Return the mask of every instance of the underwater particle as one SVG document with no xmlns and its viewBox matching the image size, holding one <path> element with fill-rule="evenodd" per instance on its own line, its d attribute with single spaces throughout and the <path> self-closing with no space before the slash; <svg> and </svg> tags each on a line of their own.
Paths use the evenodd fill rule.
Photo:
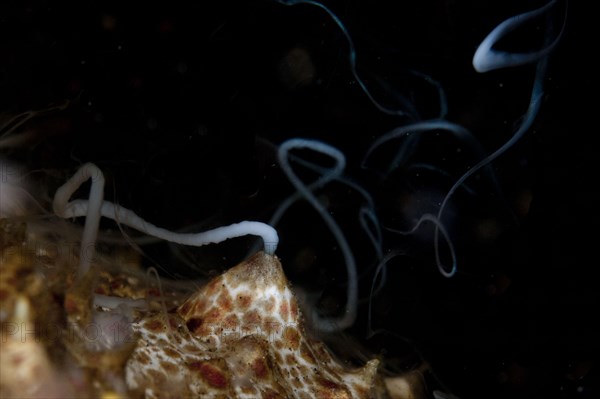
<svg viewBox="0 0 600 399">
<path fill-rule="evenodd" d="M 107 31 L 108 32 L 112 32 L 116 29 L 118 24 L 117 19 L 115 16 L 107 14 L 102 15 L 102 16 L 100 20 L 100 24 L 103 30 Z"/>
<path fill-rule="evenodd" d="M 279 61 L 278 68 L 278 73 L 280 81 L 289 89 L 295 89 L 308 86 L 310 84 L 314 81 L 316 74 L 316 69 L 311 56 L 307 49 L 300 47 L 295 47 L 288 51 L 283 58 Z"/>
</svg>

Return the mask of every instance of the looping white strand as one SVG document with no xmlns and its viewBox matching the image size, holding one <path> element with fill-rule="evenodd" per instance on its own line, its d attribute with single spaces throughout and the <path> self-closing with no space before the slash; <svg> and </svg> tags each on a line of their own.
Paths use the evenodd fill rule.
<svg viewBox="0 0 600 399">
<path fill-rule="evenodd" d="M 346 303 L 343 315 L 333 318 L 324 318 L 313 311 L 312 318 L 315 328 L 323 332 L 338 332 L 351 326 L 356 319 L 358 300 L 358 281 L 356 263 L 350 246 L 338 224 L 311 191 L 339 177 L 343 172 L 345 165 L 345 157 L 339 150 L 325 143 L 315 140 L 295 138 L 286 141 L 281 144 L 278 150 L 278 158 L 281 168 L 297 191 L 317 212 L 326 224 L 336 240 L 343 255 L 346 266 L 348 278 L 348 286 Z M 298 177 L 291 166 L 289 152 L 295 149 L 306 149 L 329 156 L 336 162 L 330 169 L 323 170 L 323 175 L 316 181 L 311 184 L 307 185 Z"/>
<path fill-rule="evenodd" d="M 501 23 L 494 29 L 488 35 L 480 44 L 475 53 L 472 62 L 474 69 L 478 72 L 482 73 L 498 69 L 518 66 L 535 62 L 547 55 L 553 50 L 560 40 L 564 29 L 564 24 L 562 30 L 553 41 L 539 50 L 527 53 L 519 53 L 496 50 L 492 47 L 510 32 L 520 27 L 529 21 L 542 15 L 550 10 L 559 1 L 553 0 L 545 5 L 537 9 L 514 16 L 507 19 Z"/>
<path fill-rule="evenodd" d="M 279 241 L 277 232 L 274 228 L 262 222 L 246 221 L 199 233 L 176 233 L 156 226 L 147 222 L 132 211 L 108 201 L 103 201 L 104 177 L 100 169 L 95 164 L 87 163 L 80 168 L 76 174 L 57 190 L 54 198 L 53 207 L 55 213 L 62 218 L 86 217 L 81 246 L 78 277 L 83 276 L 89 269 L 90 263 L 93 258 L 100 218 L 103 216 L 111 219 L 147 234 L 164 240 L 183 245 L 198 246 L 222 242 L 228 239 L 248 235 L 260 236 L 263 240 L 265 253 L 272 255 L 275 251 Z M 68 202 L 72 194 L 88 179 L 92 179 L 89 200 L 76 200 Z"/>
<path fill-rule="evenodd" d="M 82 166 L 67 182 L 56 191 L 53 203 L 53 209 L 56 215 L 63 218 L 75 217 L 70 216 L 72 205 L 68 202 L 72 194 L 87 180 L 91 178 L 91 185 L 89 197 L 89 201 L 80 201 L 79 208 L 85 208 L 85 212 L 77 216 L 86 216 L 85 224 L 81 242 L 80 253 L 80 262 L 78 272 L 78 279 L 86 274 L 90 267 L 91 262 L 95 254 L 95 247 L 101 214 L 101 208 L 103 204 L 104 188 L 105 179 L 100 169 L 95 164 L 87 163 Z"/>
</svg>

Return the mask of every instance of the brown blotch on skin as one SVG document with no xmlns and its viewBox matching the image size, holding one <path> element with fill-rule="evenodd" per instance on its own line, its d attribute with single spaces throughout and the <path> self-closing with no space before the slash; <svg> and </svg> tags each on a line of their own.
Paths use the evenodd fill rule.
<svg viewBox="0 0 600 399">
<path fill-rule="evenodd" d="M 174 359 L 180 357 L 180 353 L 175 350 L 167 346 L 163 348 L 164 353 L 169 357 Z"/>
<path fill-rule="evenodd" d="M 264 358 L 260 357 L 254 359 L 251 366 L 255 376 L 260 379 L 262 379 L 266 378 L 269 374 L 269 369 L 267 364 Z"/>
<path fill-rule="evenodd" d="M 191 301 L 187 301 L 181 306 L 178 312 L 183 315 L 185 315 L 189 314 L 190 311 L 192 306 L 192 302 Z"/>
<path fill-rule="evenodd" d="M 39 365 L 35 365 L 32 370 L 32 375 L 34 379 L 40 379 L 44 373 L 44 369 L 41 365 L 37 364 Z"/>
<path fill-rule="evenodd" d="M 217 305 L 221 307 L 223 311 L 228 312 L 232 311 L 232 300 L 230 296 L 227 292 L 222 292 L 219 296 L 217 300 Z"/>
<path fill-rule="evenodd" d="M 171 374 L 174 374 L 178 372 L 178 368 L 177 365 L 170 362 L 162 362 L 161 364 L 161 368 Z"/>
<path fill-rule="evenodd" d="M 219 368 L 212 364 L 208 362 L 193 362 L 190 366 L 191 369 L 198 371 L 201 377 L 206 383 L 212 387 L 219 389 L 223 389 L 227 387 L 228 383 L 227 378 L 224 372 Z"/>
<path fill-rule="evenodd" d="M 142 352 L 140 352 L 137 356 L 137 360 L 141 363 L 145 365 L 147 365 L 149 364 L 151 359 L 150 358 L 146 353 Z"/>
<path fill-rule="evenodd" d="M 65 311 L 69 314 L 75 314 L 79 312 L 79 307 L 78 302 L 69 295 L 68 294 L 65 298 L 64 305 Z"/>
<path fill-rule="evenodd" d="M 263 319 L 263 331 L 264 331 L 266 335 L 271 336 L 280 333 L 283 326 L 281 322 L 277 319 L 273 317 L 269 316 L 268 316 Z"/>
<path fill-rule="evenodd" d="M 243 322 L 247 325 L 252 326 L 256 326 L 260 324 L 262 320 L 260 315 L 257 311 L 253 310 L 249 312 L 248 312 L 244 315 Z"/>
<path fill-rule="evenodd" d="M 302 389 L 303 387 L 303 382 L 298 378 L 292 378 L 291 380 L 291 384 L 294 388 L 298 389 Z"/>
<path fill-rule="evenodd" d="M 151 369 L 147 371 L 150 377 L 150 378 L 155 386 L 160 386 L 166 384 L 167 380 L 166 376 L 163 372 Z"/>
<path fill-rule="evenodd" d="M 312 364 L 316 363 L 315 359 L 306 343 L 302 342 L 300 346 L 300 353 L 303 359 L 308 363 Z"/>
<path fill-rule="evenodd" d="M 296 360 L 294 356 L 290 354 L 287 354 L 285 357 L 285 363 L 288 365 L 292 366 L 296 364 Z"/>
<path fill-rule="evenodd" d="M 161 332 L 164 328 L 164 323 L 160 320 L 154 319 L 145 323 L 145 328 L 150 331 L 157 332 Z"/>
<path fill-rule="evenodd" d="M 323 378 L 318 378 L 317 381 L 321 388 L 317 392 L 317 397 L 325 399 L 349 399 L 350 395 L 348 391 L 341 385 L 337 383 L 327 379 Z"/>
<path fill-rule="evenodd" d="M 333 358 L 332 358 L 331 354 L 326 347 L 322 342 L 313 342 L 312 345 L 312 349 L 316 357 L 322 361 L 330 362 L 334 362 Z"/>
<path fill-rule="evenodd" d="M 297 367 L 291 367 L 289 371 L 290 376 L 295 379 L 298 379 L 300 376 L 301 375 L 298 370 Z"/>
<path fill-rule="evenodd" d="M 200 314 L 204 312 L 205 312 L 207 305 L 207 301 L 204 299 L 198 299 L 192 303 L 194 303 L 193 310 L 193 312 L 196 314 Z"/>
<path fill-rule="evenodd" d="M 205 322 L 208 323 L 212 323 L 217 322 L 222 318 L 223 314 L 220 308 L 212 307 L 205 314 Z"/>
<path fill-rule="evenodd" d="M 188 344 L 183 348 L 183 352 L 191 353 L 195 353 L 199 351 L 199 350 L 196 346 L 189 344 Z"/>
<path fill-rule="evenodd" d="M 279 313 L 284 321 L 288 321 L 289 317 L 289 311 L 288 302 L 285 300 L 283 300 L 280 305 L 279 308 Z"/>
<path fill-rule="evenodd" d="M 260 329 L 261 327 L 257 325 L 249 325 L 241 322 L 239 332 L 240 332 L 242 336 L 252 335 L 260 333 Z"/>
<path fill-rule="evenodd" d="M 121 278 L 116 278 L 112 281 L 111 281 L 109 285 L 111 290 L 115 290 L 122 289 L 128 283 Z"/>
<path fill-rule="evenodd" d="M 188 369 L 192 370 L 193 371 L 199 371 L 200 367 L 201 366 L 203 362 L 199 361 L 195 361 L 187 364 Z"/>
<path fill-rule="evenodd" d="M 247 395 L 251 397 L 257 397 L 257 392 L 258 392 L 254 386 L 242 386 L 241 388 L 241 392 L 245 395 Z"/>
<path fill-rule="evenodd" d="M 252 296 L 249 294 L 243 293 L 245 294 L 241 294 L 237 295 L 236 300 L 235 302 L 237 307 L 241 310 L 245 310 L 246 309 L 251 305 L 252 301 Z"/>
<path fill-rule="evenodd" d="M 230 330 L 234 330 L 239 324 L 239 319 L 236 314 L 231 314 L 225 318 L 222 324 L 222 328 Z"/>
<path fill-rule="evenodd" d="M 368 395 L 370 391 L 369 388 L 363 385 L 355 383 L 353 386 L 354 390 L 358 393 L 359 396 L 364 397 L 369 397 L 369 395 Z"/>
<path fill-rule="evenodd" d="M 276 302 L 275 298 L 272 296 L 271 296 L 266 300 L 264 302 L 264 308 L 265 312 L 270 314 L 271 313 L 273 312 Z"/>
<path fill-rule="evenodd" d="M 273 352 L 273 354 L 275 358 L 275 360 L 277 364 L 283 364 L 283 358 L 280 352 L 278 351 Z"/>
<path fill-rule="evenodd" d="M 218 290 L 223 287 L 223 277 L 219 277 L 215 279 L 208 283 L 204 290 L 204 296 L 207 297 L 212 297 L 217 291 Z"/>
<path fill-rule="evenodd" d="M 291 350 L 296 350 L 299 348 L 300 342 L 301 337 L 297 330 L 297 329 L 290 327 L 286 327 L 283 334 L 283 339 L 285 340 L 284 345 L 286 346 Z"/>
<path fill-rule="evenodd" d="M 179 318 L 171 316 L 169 316 L 169 324 L 170 328 L 174 330 L 178 329 L 181 325 L 181 321 Z"/>
<path fill-rule="evenodd" d="M 272 345 L 277 351 L 281 351 L 285 349 L 284 342 L 281 340 L 276 340 L 272 342 Z"/>
<path fill-rule="evenodd" d="M 20 366 L 23 361 L 25 360 L 25 356 L 23 356 L 20 354 L 15 354 L 11 359 L 11 361 L 14 367 L 16 367 Z"/>
<path fill-rule="evenodd" d="M 147 290 L 147 296 L 154 297 L 156 297 L 157 298 L 161 296 L 161 293 L 159 289 L 157 288 L 151 288 Z"/>
<path fill-rule="evenodd" d="M 267 389 L 262 391 L 261 394 L 262 398 L 265 399 L 283 399 L 284 397 L 277 392 L 267 388 Z"/>
<path fill-rule="evenodd" d="M 221 290 L 225 289 L 225 285 L 224 283 L 223 276 L 218 277 L 207 284 L 203 291 L 203 297 L 206 298 L 212 298 Z"/>
<path fill-rule="evenodd" d="M 203 325 L 204 321 L 202 318 L 190 318 L 186 323 L 187 328 L 190 332 L 194 332 L 197 330 Z"/>
<path fill-rule="evenodd" d="M 156 334 L 155 334 L 151 332 L 146 332 L 147 340 L 150 341 L 154 342 L 155 341 L 158 339 Z"/>
<path fill-rule="evenodd" d="M 299 318 L 299 314 L 298 307 L 296 300 L 292 299 L 291 301 L 290 299 L 290 317 L 295 321 Z"/>
<path fill-rule="evenodd" d="M 299 364 L 294 368 L 297 370 L 300 375 L 308 375 L 310 372 L 310 370 L 305 366 L 301 364 Z"/>
</svg>

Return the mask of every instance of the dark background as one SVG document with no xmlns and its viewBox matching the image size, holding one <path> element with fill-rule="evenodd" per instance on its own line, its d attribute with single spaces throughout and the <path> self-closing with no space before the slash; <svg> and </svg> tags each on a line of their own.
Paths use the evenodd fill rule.
<svg viewBox="0 0 600 399">
<path fill-rule="evenodd" d="M 277 166 L 274 146 L 291 137 L 315 137 L 339 148 L 347 157 L 347 175 L 373 195 L 381 226 L 407 230 L 423 212 L 433 212 L 453 182 L 481 158 L 447 133 L 425 136 L 411 147 L 397 140 L 371 159 L 370 169 L 360 168 L 362 158 L 374 140 L 397 126 L 439 115 L 438 91 L 415 72 L 439 81 L 447 94 L 448 119 L 469 128 L 488 154 L 510 138 L 527 108 L 534 70 L 531 65 L 477 75 L 470 63 L 478 43 L 502 20 L 544 4 L 538 1 L 331 1 L 324 3 L 343 21 L 356 46 L 358 72 L 378 101 L 393 109 L 410 102 L 412 118 L 386 115 L 377 110 L 357 84 L 349 66 L 347 41 L 332 20 L 319 8 L 306 5 L 287 7 L 271 1 L 223 2 L 99 2 L 3 1 L 0 7 L 0 111 L 4 120 L 21 112 L 65 105 L 64 109 L 40 113 L 23 127 L 36 137 L 25 147 L 6 154 L 29 167 L 44 199 L 82 162 L 95 161 L 108 175 L 107 196 L 163 227 L 204 229 L 245 219 L 266 220 L 293 190 Z M 597 74 L 594 14 L 583 2 L 571 1 L 563 39 L 550 58 L 542 111 L 525 137 L 493 164 L 494 186 L 488 172 L 475 175 L 453 198 L 444 217 L 458 255 L 458 274 L 450 280 L 441 276 L 434 262 L 431 225 L 408 237 L 385 231 L 383 248 L 404 254 L 390 262 L 384 288 L 372 298 L 373 316 L 369 325 L 367 314 L 375 256 L 357 220 L 361 196 L 337 183 L 318 192 L 347 235 L 359 264 L 361 305 L 356 325 L 347 332 L 364 354 L 382 354 L 390 371 L 410 370 L 423 360 L 431 365 L 430 387 L 450 390 L 460 398 L 591 398 L 599 396 L 598 343 L 597 235 L 597 148 L 591 141 L 597 133 Z M 314 297 L 321 312 L 334 314 L 343 306 L 345 271 L 337 246 L 312 208 L 298 203 L 277 226 L 282 240 L 278 253 L 292 283 Z M 145 247 L 147 265 L 160 265 L 164 276 L 194 278 L 213 274 L 241 260 L 252 246 L 252 240 L 240 239 L 203 249 L 174 248 L 164 244 Z M 545 24 L 539 21 L 533 29 L 524 29 L 502 43 L 508 50 L 528 50 L 540 43 Z M 410 148 L 410 159 L 387 175 L 381 173 L 395 149 Z M 553 12 L 559 26 L 566 6 L 562 2 Z M 381 332 L 367 340 L 370 328 Z"/>
</svg>

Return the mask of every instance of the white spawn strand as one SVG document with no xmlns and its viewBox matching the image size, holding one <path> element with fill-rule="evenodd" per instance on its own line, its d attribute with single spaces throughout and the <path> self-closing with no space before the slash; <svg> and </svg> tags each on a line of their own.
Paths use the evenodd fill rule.
<svg viewBox="0 0 600 399">
<path fill-rule="evenodd" d="M 94 250 L 100 218 L 104 216 L 152 236 L 172 242 L 185 245 L 198 246 L 222 242 L 228 239 L 248 235 L 260 236 L 264 243 L 264 251 L 269 254 L 274 254 L 278 244 L 278 234 L 274 228 L 262 222 L 246 221 L 199 233 L 176 233 L 156 226 L 147 222 L 130 210 L 103 199 L 104 183 L 104 177 L 102 172 L 95 164 L 87 163 L 82 166 L 74 176 L 58 189 L 55 195 L 53 205 L 54 213 L 63 218 L 71 218 L 85 216 L 86 218 L 80 254 L 79 277 L 83 276 L 89 269 L 94 254 Z M 69 202 L 71 196 L 87 179 L 91 179 L 91 186 L 89 200 L 76 200 Z"/>
</svg>

